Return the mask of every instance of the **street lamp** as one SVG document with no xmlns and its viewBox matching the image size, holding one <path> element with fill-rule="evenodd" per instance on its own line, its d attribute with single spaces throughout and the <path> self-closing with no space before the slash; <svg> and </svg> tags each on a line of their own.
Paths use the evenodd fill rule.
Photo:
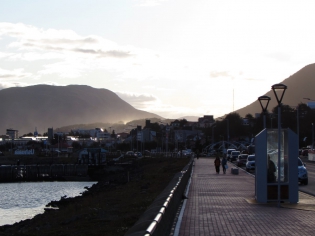
<svg viewBox="0 0 315 236">
<path fill-rule="evenodd" d="M 312 122 L 312 151 L 314 148 L 314 125 Z"/>
<path fill-rule="evenodd" d="M 259 102 L 261 106 L 263 112 L 263 116 L 264 128 L 266 128 L 266 114 L 267 108 L 271 99 L 269 96 L 262 96 L 258 97 Z"/>
<path fill-rule="evenodd" d="M 281 170 L 280 166 L 281 160 L 281 104 L 285 91 L 287 88 L 287 86 L 283 84 L 274 84 L 276 85 L 272 85 L 272 89 L 276 98 L 278 105 L 278 181 L 277 179 L 278 185 L 278 207 L 280 207 L 280 175 Z"/>
</svg>

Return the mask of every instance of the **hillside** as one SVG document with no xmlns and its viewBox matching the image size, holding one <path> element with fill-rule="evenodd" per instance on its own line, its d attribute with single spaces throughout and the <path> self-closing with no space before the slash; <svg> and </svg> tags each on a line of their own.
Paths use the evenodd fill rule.
<svg viewBox="0 0 315 236">
<path fill-rule="evenodd" d="M 136 109 L 121 99 L 114 93 L 106 89 L 98 89 L 83 85 L 56 86 L 44 85 L 36 85 L 27 87 L 14 87 L 0 90 L 0 109 L 1 113 L 0 118 L 0 134 L 5 134 L 7 128 L 11 128 L 19 130 L 19 136 L 34 131 L 36 126 L 39 133 L 47 132 L 48 127 L 56 128 L 76 124 L 107 123 L 127 122 L 138 119 L 155 118 L 162 118 L 155 114 Z"/>
<path fill-rule="evenodd" d="M 285 93 L 282 103 L 288 105 L 295 107 L 301 102 L 305 103 L 308 101 L 302 98 L 308 98 L 315 99 L 315 64 L 311 64 L 306 66 L 288 78 L 281 82 L 288 87 Z M 239 116 L 245 117 L 249 113 L 253 115 L 261 112 L 261 107 L 258 100 L 257 100 L 245 107 L 235 111 L 241 115 Z M 271 99 L 268 108 L 269 113 L 276 105 L 277 107 L 277 102 L 273 92 L 271 89 L 272 83 L 269 90 L 266 94 L 260 94 L 257 98 L 264 95 L 269 96 Z M 275 84 L 279 82 L 275 82 Z"/>
</svg>

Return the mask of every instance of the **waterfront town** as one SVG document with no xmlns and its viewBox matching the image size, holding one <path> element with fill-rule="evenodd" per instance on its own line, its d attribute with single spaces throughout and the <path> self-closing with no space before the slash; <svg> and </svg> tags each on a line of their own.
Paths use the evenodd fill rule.
<svg viewBox="0 0 315 236">
<path fill-rule="evenodd" d="M 154 124 L 147 120 L 145 122 L 145 126 L 141 127 L 140 125 L 128 126 L 129 132 L 124 131 L 116 133 L 114 126 L 106 129 L 98 127 L 93 129 L 75 129 L 68 132 L 54 132 L 53 128 L 48 128 L 47 132 L 43 135 L 38 134 L 37 129 L 32 133 L 20 136 L 19 131 L 11 128 L 7 129 L 5 135 L 0 136 L 0 144 L 8 148 L 4 151 L 9 151 L 13 154 L 18 155 L 30 155 L 34 154 L 34 150 L 29 150 L 37 147 L 36 151 L 46 155 L 54 153 L 56 155 L 70 155 L 73 151 L 73 147 L 101 147 L 109 152 L 121 149 L 116 147 L 122 147 L 127 151 L 136 151 L 141 153 L 145 150 L 156 152 L 166 152 L 179 150 L 179 146 L 184 149 L 183 144 L 191 146 L 190 141 L 195 142 L 197 138 L 202 139 L 205 143 L 203 129 L 211 127 L 215 122 L 212 115 L 205 115 L 204 117 L 200 117 L 197 122 L 192 122 L 184 120 L 174 120 L 168 124 L 161 121 Z"/>
</svg>

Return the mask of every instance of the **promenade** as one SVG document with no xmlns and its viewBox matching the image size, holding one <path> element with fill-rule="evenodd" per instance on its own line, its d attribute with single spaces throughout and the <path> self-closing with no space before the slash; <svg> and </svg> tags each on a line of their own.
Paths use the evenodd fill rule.
<svg viewBox="0 0 315 236">
<path fill-rule="evenodd" d="M 214 158 L 200 158 L 195 160 L 192 176 L 187 195 L 188 197 L 184 203 L 173 235 L 188 236 L 196 235 L 200 236 L 215 235 L 298 235 L 315 235 L 315 198 L 305 193 L 299 192 L 299 203 L 295 204 L 286 203 L 282 203 L 280 208 L 274 203 L 258 204 L 255 200 L 255 178 L 251 175 L 240 169 L 238 175 L 231 174 L 231 168 L 233 165 L 229 163 L 229 168 L 224 175 L 221 168 L 220 174 L 216 174 L 214 166 Z"/>
</svg>

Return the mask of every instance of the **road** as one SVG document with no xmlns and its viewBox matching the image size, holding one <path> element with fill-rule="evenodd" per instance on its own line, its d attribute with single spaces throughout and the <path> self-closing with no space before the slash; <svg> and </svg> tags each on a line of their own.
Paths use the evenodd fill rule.
<svg viewBox="0 0 315 236">
<path fill-rule="evenodd" d="M 308 161 L 307 157 L 301 157 L 301 159 L 305 165 L 308 173 L 308 185 L 303 185 L 299 184 L 299 191 L 301 191 L 309 194 L 315 196 L 315 161 Z M 254 175 L 255 175 L 255 172 L 253 171 L 249 172 Z M 241 168 L 245 171 L 245 167 L 238 167 Z M 230 163 L 230 167 L 232 165 L 234 165 L 234 163 Z"/>
</svg>

